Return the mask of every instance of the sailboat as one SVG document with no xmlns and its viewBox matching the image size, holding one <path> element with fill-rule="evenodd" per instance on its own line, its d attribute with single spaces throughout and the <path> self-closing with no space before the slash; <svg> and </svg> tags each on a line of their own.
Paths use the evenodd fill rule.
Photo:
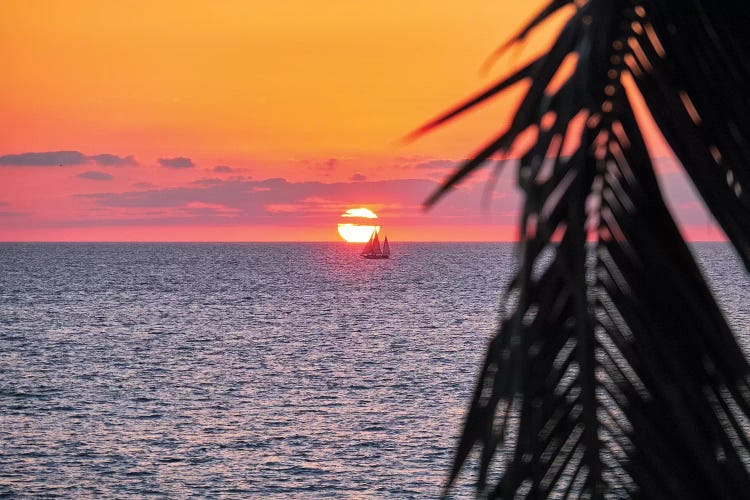
<svg viewBox="0 0 750 500">
<path fill-rule="evenodd" d="M 377 230 L 374 230 L 370 239 L 360 254 L 367 259 L 388 259 L 390 255 L 390 248 L 387 236 L 385 238 L 382 249 L 379 240 Z"/>
</svg>

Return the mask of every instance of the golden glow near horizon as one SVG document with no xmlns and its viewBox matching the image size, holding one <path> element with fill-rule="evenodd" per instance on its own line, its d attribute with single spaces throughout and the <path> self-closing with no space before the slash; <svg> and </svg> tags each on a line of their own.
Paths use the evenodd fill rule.
<svg viewBox="0 0 750 500">
<path fill-rule="evenodd" d="M 359 224 L 355 222 L 338 223 L 338 233 L 344 240 L 350 243 L 363 243 L 368 241 L 372 235 L 373 231 L 379 231 L 381 226 L 368 224 L 367 220 L 377 219 L 377 215 L 372 211 L 363 207 L 348 210 L 340 216 L 344 218 L 362 219 L 363 224 Z"/>
</svg>

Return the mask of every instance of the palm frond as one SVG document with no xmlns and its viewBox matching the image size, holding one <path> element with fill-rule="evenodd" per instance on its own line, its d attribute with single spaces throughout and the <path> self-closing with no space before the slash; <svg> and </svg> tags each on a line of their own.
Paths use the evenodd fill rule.
<svg viewBox="0 0 750 500">
<path fill-rule="evenodd" d="M 482 448 L 477 491 L 489 497 L 584 497 L 750 498 L 750 368 L 664 202 L 634 108 L 635 94 L 641 95 L 654 120 L 714 216 L 750 270 L 750 89 L 750 65 L 744 58 L 750 43 L 750 8 L 739 2 L 699 0 L 593 0 L 578 2 L 552 0 L 510 43 L 519 41 L 559 9 L 573 4 L 576 9 L 547 53 L 416 131 L 420 134 L 442 124 L 524 79 L 530 83 L 510 125 L 460 167 L 426 203 L 431 204 L 486 161 L 511 149 L 522 132 L 536 131 L 536 141 L 522 153 L 517 180 L 524 194 L 520 232 L 518 271 L 510 286 L 504 320 L 489 349 L 470 406 L 448 485 L 455 481 L 472 449 Z M 556 90 L 550 85 L 566 59 L 576 58 L 575 70 Z"/>
</svg>

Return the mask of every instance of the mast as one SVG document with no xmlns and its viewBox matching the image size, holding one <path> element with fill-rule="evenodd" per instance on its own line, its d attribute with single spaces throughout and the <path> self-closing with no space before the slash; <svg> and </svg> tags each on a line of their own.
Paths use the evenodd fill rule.
<svg viewBox="0 0 750 500">
<path fill-rule="evenodd" d="M 373 239 L 371 253 L 374 255 L 382 255 L 382 254 L 378 237 L 377 231 L 376 230 Z"/>
<path fill-rule="evenodd" d="M 387 237 L 386 235 L 385 240 L 383 243 L 383 255 L 390 255 L 391 253 L 391 247 L 388 243 L 388 235 Z"/>
</svg>

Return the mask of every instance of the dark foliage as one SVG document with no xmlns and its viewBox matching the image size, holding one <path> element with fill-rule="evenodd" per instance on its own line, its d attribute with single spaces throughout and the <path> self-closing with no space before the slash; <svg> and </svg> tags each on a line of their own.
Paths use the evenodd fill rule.
<svg viewBox="0 0 750 500">
<path fill-rule="evenodd" d="M 414 133 L 420 135 L 521 81 L 530 85 L 509 126 L 454 173 L 427 203 L 431 204 L 485 162 L 507 154 L 522 132 L 534 131 L 537 139 L 522 154 L 517 180 L 524 194 L 519 247 L 519 269 L 510 286 L 504 309 L 505 319 L 491 343 L 465 423 L 449 485 L 455 480 L 469 453 L 478 446 L 481 452 L 478 493 L 491 497 L 546 497 L 750 498 L 750 368 L 665 205 L 634 109 L 633 96 L 640 93 L 655 121 L 714 216 L 748 267 L 750 263 L 750 85 L 750 7 L 744 2 L 721 0 L 593 0 L 576 2 L 553 0 L 507 46 L 517 43 L 560 9 L 569 9 L 570 17 L 549 51 L 515 73 Z M 561 85 L 550 85 L 552 80 L 573 56 L 576 67 Z"/>
</svg>

